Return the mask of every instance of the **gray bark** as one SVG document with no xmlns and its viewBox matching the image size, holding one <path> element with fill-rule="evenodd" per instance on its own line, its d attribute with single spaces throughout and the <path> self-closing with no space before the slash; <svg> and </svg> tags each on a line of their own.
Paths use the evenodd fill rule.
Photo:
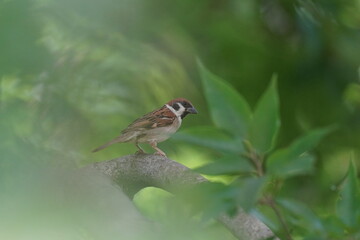
<svg viewBox="0 0 360 240">
<path fill-rule="evenodd" d="M 111 177 L 131 199 L 137 192 L 146 187 L 152 186 L 160 188 L 176 195 L 178 192 L 200 183 L 208 181 L 205 178 L 181 164 L 164 157 L 158 155 L 144 154 L 139 155 L 130 155 L 108 161 L 93 164 L 92 167 Z M 263 239 L 273 236 L 273 234 L 267 226 L 254 217 L 247 214 L 240 210 L 236 216 L 230 217 L 225 214 L 218 217 L 218 221 L 228 228 L 238 239 L 256 240 Z"/>
</svg>

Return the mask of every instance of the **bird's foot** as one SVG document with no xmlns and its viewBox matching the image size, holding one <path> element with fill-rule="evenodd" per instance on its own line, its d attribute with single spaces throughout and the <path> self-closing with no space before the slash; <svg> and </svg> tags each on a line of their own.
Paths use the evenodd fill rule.
<svg viewBox="0 0 360 240">
<path fill-rule="evenodd" d="M 153 154 L 157 155 L 162 156 L 164 157 L 167 157 L 165 153 L 162 151 L 158 151 Z"/>
<path fill-rule="evenodd" d="M 137 155 L 141 155 L 146 153 L 142 150 L 137 150 L 139 151 L 136 151 L 135 155 L 136 154 Z"/>
</svg>

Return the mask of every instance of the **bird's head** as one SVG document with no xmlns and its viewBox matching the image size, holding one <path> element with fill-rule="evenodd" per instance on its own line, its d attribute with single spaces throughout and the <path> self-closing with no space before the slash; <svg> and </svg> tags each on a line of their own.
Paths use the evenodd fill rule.
<svg viewBox="0 0 360 240">
<path fill-rule="evenodd" d="M 178 116 L 181 116 L 182 120 L 187 114 L 197 114 L 198 112 L 189 100 L 182 98 L 178 98 L 170 101 L 165 105 L 167 105 L 173 109 L 175 114 Z"/>
</svg>

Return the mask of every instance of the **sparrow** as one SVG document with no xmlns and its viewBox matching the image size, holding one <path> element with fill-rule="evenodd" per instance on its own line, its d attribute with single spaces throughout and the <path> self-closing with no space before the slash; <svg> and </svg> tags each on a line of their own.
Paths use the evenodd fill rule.
<svg viewBox="0 0 360 240">
<path fill-rule="evenodd" d="M 139 143 L 146 143 L 156 150 L 155 154 L 166 156 L 166 155 L 162 150 L 157 147 L 157 144 L 166 140 L 179 129 L 184 118 L 189 114 L 196 114 L 198 113 L 190 101 L 183 98 L 178 98 L 170 101 L 161 107 L 137 119 L 128 126 L 128 127 L 121 131 L 121 135 L 93 150 L 92 152 L 97 152 L 113 144 L 118 143 L 130 142 L 135 144 L 138 149 L 137 153 L 145 153 L 143 149 L 139 145 Z"/>
</svg>

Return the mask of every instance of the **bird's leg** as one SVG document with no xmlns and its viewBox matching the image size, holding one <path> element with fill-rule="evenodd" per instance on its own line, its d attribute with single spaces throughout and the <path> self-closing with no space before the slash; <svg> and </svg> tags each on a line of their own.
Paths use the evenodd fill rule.
<svg viewBox="0 0 360 240">
<path fill-rule="evenodd" d="M 157 143 L 153 141 L 154 142 L 151 142 L 149 143 L 153 149 L 155 149 L 157 152 L 154 153 L 165 157 L 166 157 L 166 155 L 162 150 L 157 147 Z"/>
<path fill-rule="evenodd" d="M 140 147 L 138 142 L 135 143 L 135 144 L 138 149 L 140 149 L 135 153 L 138 154 L 145 154 L 144 150 Z"/>
</svg>

